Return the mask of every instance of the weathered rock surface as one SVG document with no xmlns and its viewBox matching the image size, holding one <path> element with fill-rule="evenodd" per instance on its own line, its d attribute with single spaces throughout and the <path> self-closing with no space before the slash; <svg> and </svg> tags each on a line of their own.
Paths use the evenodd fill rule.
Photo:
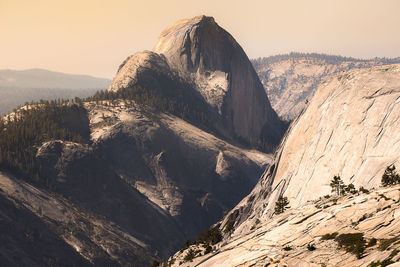
<svg viewBox="0 0 400 267">
<path fill-rule="evenodd" d="M 353 69 L 366 68 L 378 65 L 383 65 L 396 63 L 400 63 L 400 58 L 390 59 L 385 59 L 377 58 L 370 60 L 363 60 L 351 58 L 318 54 L 308 54 L 293 53 L 286 55 L 280 55 L 252 60 L 254 66 L 266 91 L 272 106 L 281 119 L 292 120 L 296 118 L 306 106 L 306 102 L 311 100 L 316 90 L 320 84 L 324 80 L 339 74 L 339 73 Z"/>
<path fill-rule="evenodd" d="M 115 91 L 133 86 L 137 84 L 140 85 L 148 85 L 148 83 L 152 83 L 152 86 L 155 86 L 162 89 L 163 84 L 161 84 L 157 76 L 158 75 L 162 75 L 167 76 L 171 75 L 171 71 L 167 62 L 164 56 L 158 54 L 150 51 L 143 51 L 134 54 L 126 59 L 121 65 L 108 90 Z"/>
<path fill-rule="evenodd" d="M 134 85 L 151 84 L 160 88 L 168 87 L 168 83 L 172 83 L 175 75 L 187 84 L 187 90 L 193 90 L 198 93 L 197 97 L 204 101 L 207 105 L 202 108 L 215 114 L 215 127 L 222 136 L 254 146 L 264 146 L 268 151 L 278 144 L 287 126 L 278 117 L 272 108 L 262 85 L 251 63 L 243 50 L 230 34 L 220 27 L 212 17 L 200 16 L 194 18 L 179 21 L 168 27 L 162 32 L 152 51 L 146 51 L 138 53 L 128 58 L 121 66 L 109 89 L 113 91 L 123 90 Z M 165 82 L 157 82 L 160 78 Z M 165 77 L 170 77 L 170 82 Z"/>
<path fill-rule="evenodd" d="M 400 65 L 389 65 L 366 69 L 354 70 L 340 75 L 322 84 L 315 94 L 309 105 L 304 112 L 291 126 L 280 148 L 276 153 L 275 161 L 262 177 L 250 195 L 243 200 L 233 212 L 239 221 L 260 218 L 270 218 L 278 195 L 284 195 L 288 197 L 293 208 L 331 192 L 330 183 L 334 175 L 340 175 L 345 184 L 353 183 L 357 188 L 361 187 L 370 188 L 380 185 L 382 173 L 387 166 L 398 163 L 400 147 L 398 131 L 400 112 L 399 100 L 400 96 Z"/>
<path fill-rule="evenodd" d="M 372 194 L 346 197 L 336 201 L 328 200 L 322 196 L 331 194 L 330 183 L 334 175 L 340 175 L 345 184 L 353 183 L 355 187 L 376 188 L 380 186 L 382 174 L 387 166 L 398 163 L 400 147 L 398 134 L 400 111 L 400 65 L 389 65 L 357 70 L 353 70 L 330 79 L 321 84 L 307 108 L 292 124 L 275 156 L 275 160 L 265 172 L 252 192 L 235 207 L 224 219 L 221 224 L 222 230 L 228 219 L 233 220 L 235 229 L 231 237 L 217 247 L 217 253 L 202 257 L 193 262 L 193 266 L 262 266 L 275 264 L 279 266 L 311 266 L 323 264 L 330 266 L 366 266 L 373 261 L 383 261 L 393 252 L 396 256 L 393 260 L 399 260 L 396 251 L 378 251 L 376 247 L 368 248 L 364 257 L 358 260 L 353 255 L 337 249 L 337 242 L 319 240 L 323 234 L 336 232 L 343 233 L 362 232 L 367 238 L 386 239 L 395 238 L 390 250 L 398 247 L 399 217 L 399 188 L 381 188 Z M 273 213 L 278 196 L 285 196 L 289 198 L 291 209 L 280 216 Z M 316 247 L 316 251 L 309 251 L 306 246 L 312 242 Z M 180 263 L 185 253 L 176 255 Z M 293 250 L 283 251 L 284 246 L 290 246 Z"/>
<path fill-rule="evenodd" d="M 5 266 L 46 266 L 50 265 L 63 266 L 130 266 L 134 263 L 138 266 L 146 266 L 152 257 L 149 253 L 149 249 L 147 245 L 114 223 L 79 207 L 69 200 L 53 192 L 33 186 L 6 174 L 0 172 L 0 224 L 1 230 L 0 265 Z"/>
<path fill-rule="evenodd" d="M 104 217 L 143 245 L 146 252 L 164 258 L 183 246 L 186 238 L 193 239 L 198 232 L 202 231 L 214 223 L 251 191 L 265 167 L 270 163 L 271 156 L 257 151 L 238 148 L 174 116 L 137 106 L 129 101 L 118 101 L 113 104 L 105 101 L 101 103 L 89 102 L 85 104 L 90 122 L 91 144 L 87 145 L 61 141 L 50 141 L 43 144 L 38 150 L 37 155 L 50 188 L 68 199 L 79 207 L 97 216 Z M 125 261 L 118 254 L 116 261 Z"/>
<path fill-rule="evenodd" d="M 234 234 L 215 246 L 215 251 L 206 255 L 197 257 L 191 262 L 184 262 L 184 257 L 188 251 L 179 252 L 173 256 L 175 260 L 174 266 L 321 266 L 368 266 L 372 262 L 383 261 L 392 255 L 391 260 L 395 262 L 400 260 L 398 252 L 400 248 L 399 238 L 400 217 L 398 216 L 400 211 L 400 186 L 389 188 L 381 188 L 368 194 L 360 194 L 348 196 L 337 199 L 332 197 L 328 199 L 324 198 L 310 202 L 296 209 L 290 209 L 284 213 L 276 216 L 269 220 L 262 220 L 252 225 L 252 230 L 244 234 Z M 363 233 L 368 244 L 374 237 L 378 243 L 366 248 L 362 258 L 358 259 L 354 254 L 348 253 L 343 249 L 338 248 L 338 243 L 333 240 L 323 240 L 322 236 L 326 234 L 336 233 L 340 234 L 353 233 Z M 204 248 L 193 245 L 192 250 L 199 250 L 204 254 Z M 315 249 L 310 251 L 307 246 L 313 244 Z M 385 242 L 389 245 L 382 250 L 381 245 Z"/>
</svg>

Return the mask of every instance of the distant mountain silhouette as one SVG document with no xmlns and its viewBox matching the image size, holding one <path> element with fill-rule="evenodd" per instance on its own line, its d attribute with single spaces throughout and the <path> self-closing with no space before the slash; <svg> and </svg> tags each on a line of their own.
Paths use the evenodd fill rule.
<svg viewBox="0 0 400 267">
<path fill-rule="evenodd" d="M 0 70 L 0 116 L 10 112 L 15 108 L 22 105 L 26 102 L 35 101 L 42 99 L 50 100 L 55 99 L 68 99 L 76 97 L 88 97 L 98 90 L 107 88 L 111 81 L 107 79 L 94 77 L 86 75 L 82 75 L 68 74 L 41 69 L 17 70 L 10 70 Z"/>
<path fill-rule="evenodd" d="M 43 69 L 35 68 L 36 69 L 20 70 L 0 70 L 0 87 L 8 87 L 31 88 L 41 88 L 64 89 L 82 89 L 95 88 L 99 89 L 108 87 L 111 81 L 109 79 L 93 77 L 94 76 L 84 75 L 69 74 L 51 71 Z"/>
</svg>

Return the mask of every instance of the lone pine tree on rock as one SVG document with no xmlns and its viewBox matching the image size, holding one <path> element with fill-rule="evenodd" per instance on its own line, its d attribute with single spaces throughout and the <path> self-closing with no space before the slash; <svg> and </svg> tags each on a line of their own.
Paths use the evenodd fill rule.
<svg viewBox="0 0 400 267">
<path fill-rule="evenodd" d="M 284 212 L 286 209 L 291 208 L 287 205 L 289 205 L 289 201 L 288 201 L 287 197 L 279 196 L 279 197 L 276 203 L 275 208 L 275 212 L 276 214 L 280 214 Z"/>
<path fill-rule="evenodd" d="M 387 186 L 396 184 L 400 183 L 400 176 L 398 173 L 397 175 L 396 169 L 394 165 L 392 165 L 387 167 L 382 177 L 381 182 L 383 186 Z"/>
<path fill-rule="evenodd" d="M 343 194 L 344 192 L 344 184 L 339 175 L 333 177 L 333 179 L 330 184 L 331 188 L 332 188 L 332 192 L 336 193 L 339 196 Z"/>
</svg>

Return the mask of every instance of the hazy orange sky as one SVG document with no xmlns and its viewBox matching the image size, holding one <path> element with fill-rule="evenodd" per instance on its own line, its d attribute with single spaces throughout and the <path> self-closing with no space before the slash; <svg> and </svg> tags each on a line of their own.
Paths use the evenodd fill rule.
<svg viewBox="0 0 400 267">
<path fill-rule="evenodd" d="M 293 51 L 306 52 L 318 52 L 363 58 L 378 57 L 400 57 L 400 0 L 239 0 L 200 0 L 196 1 L 186 0 L 145 0 L 139 1 L 115 0 L 111 1 L 101 0 L 0 0 L 0 69 L 14 69 L 43 68 L 70 73 L 87 74 L 103 77 L 112 78 L 121 62 L 129 55 L 138 51 L 152 48 L 160 32 L 167 26 L 177 20 L 203 14 L 213 16 L 219 25 L 229 31 L 242 46 L 250 58 L 260 57 Z"/>
</svg>

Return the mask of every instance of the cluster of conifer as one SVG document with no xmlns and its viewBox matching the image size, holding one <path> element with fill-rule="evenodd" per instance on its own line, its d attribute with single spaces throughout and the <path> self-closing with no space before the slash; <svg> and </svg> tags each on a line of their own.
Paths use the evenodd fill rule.
<svg viewBox="0 0 400 267">
<path fill-rule="evenodd" d="M 113 102 L 119 100 L 133 100 L 136 104 L 148 106 L 162 112 L 168 112 L 194 124 L 204 129 L 214 131 L 215 117 L 202 97 L 196 90 L 190 90 L 194 86 L 177 75 L 161 73 L 153 72 L 147 76 L 143 76 L 139 84 L 134 84 L 121 89 L 117 91 L 99 91 L 84 101 L 100 101 L 107 100 Z"/>
<path fill-rule="evenodd" d="M 44 142 L 50 140 L 61 140 L 85 143 L 89 142 L 89 123 L 86 111 L 81 101 L 78 99 L 75 101 L 41 101 L 37 103 L 33 103 L 17 110 L 15 112 L 0 120 L 0 169 L 7 170 L 21 175 L 30 177 L 39 181 L 40 173 L 40 166 L 36 158 L 37 148 Z"/>
</svg>

